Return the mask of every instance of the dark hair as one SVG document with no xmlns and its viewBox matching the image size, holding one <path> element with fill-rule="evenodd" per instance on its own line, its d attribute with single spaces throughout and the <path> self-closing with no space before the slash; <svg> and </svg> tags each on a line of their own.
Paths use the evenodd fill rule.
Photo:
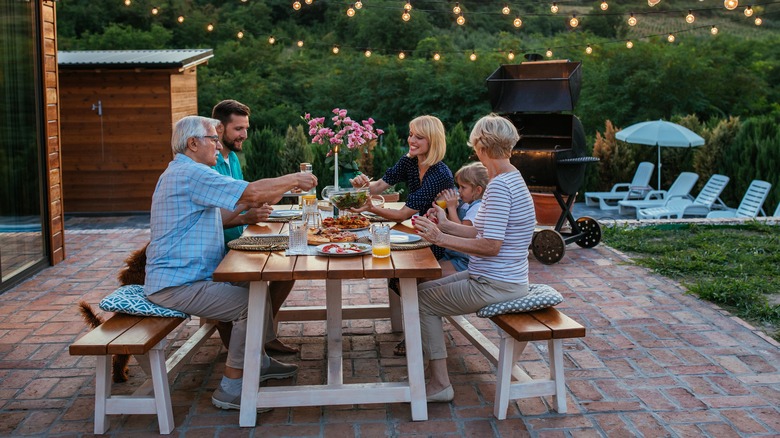
<svg viewBox="0 0 780 438">
<path fill-rule="evenodd" d="M 224 100 L 215 105 L 212 111 L 212 118 L 219 120 L 224 126 L 231 120 L 231 115 L 246 116 L 250 116 L 250 111 L 249 107 L 235 100 L 229 99 L 228 100 Z"/>
</svg>

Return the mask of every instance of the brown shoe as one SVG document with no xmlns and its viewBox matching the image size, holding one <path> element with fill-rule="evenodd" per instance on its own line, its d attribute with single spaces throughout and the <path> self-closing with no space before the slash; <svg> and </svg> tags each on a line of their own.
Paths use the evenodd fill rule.
<svg viewBox="0 0 780 438">
<path fill-rule="evenodd" d="M 295 354 L 299 352 L 299 349 L 287 345 L 282 342 L 277 338 L 270 341 L 265 344 L 265 350 L 273 352 L 289 354 Z"/>
<path fill-rule="evenodd" d="M 406 354 L 405 339 L 404 339 L 397 344 L 394 349 L 393 352 L 395 356 L 406 356 Z"/>
</svg>

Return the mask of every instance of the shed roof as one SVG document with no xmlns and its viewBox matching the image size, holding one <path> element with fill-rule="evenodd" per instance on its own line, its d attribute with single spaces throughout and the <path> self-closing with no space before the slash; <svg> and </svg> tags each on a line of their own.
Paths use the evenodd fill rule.
<svg viewBox="0 0 780 438">
<path fill-rule="evenodd" d="M 157 69 L 186 68 L 203 63 L 213 57 L 213 49 L 175 49 L 173 50 L 118 50 L 96 51 L 58 51 L 58 64 L 60 69 L 76 70 L 81 69 L 132 69 L 136 68 Z"/>
</svg>

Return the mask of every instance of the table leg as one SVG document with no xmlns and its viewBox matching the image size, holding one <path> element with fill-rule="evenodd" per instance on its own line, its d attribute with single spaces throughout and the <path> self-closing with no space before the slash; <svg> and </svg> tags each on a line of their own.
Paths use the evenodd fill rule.
<svg viewBox="0 0 780 438">
<path fill-rule="evenodd" d="M 388 288 L 389 304 L 390 311 L 391 329 L 394 332 L 400 332 L 403 330 L 402 319 L 402 314 L 400 297 Z"/>
<path fill-rule="evenodd" d="M 262 348 L 265 327 L 264 320 L 268 303 L 268 281 L 252 281 L 250 284 L 246 340 L 242 392 L 239 423 L 241 427 L 255 427 L 257 418 L 257 406 L 259 382 L 260 377 Z"/>
<path fill-rule="evenodd" d="M 342 333 L 342 281 L 328 279 L 326 283 L 327 342 L 328 370 L 327 383 L 330 385 L 338 385 L 343 384 L 343 356 Z"/>
<path fill-rule="evenodd" d="M 404 328 L 406 343 L 406 352 L 411 399 L 412 417 L 414 421 L 428 420 L 424 373 L 419 314 L 419 307 L 417 291 L 417 282 L 415 278 L 401 278 L 400 283 Z"/>
</svg>

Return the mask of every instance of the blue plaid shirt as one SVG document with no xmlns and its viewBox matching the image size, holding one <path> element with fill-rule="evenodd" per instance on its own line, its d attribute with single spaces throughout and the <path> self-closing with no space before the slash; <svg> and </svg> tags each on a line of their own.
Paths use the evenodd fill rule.
<svg viewBox="0 0 780 438">
<path fill-rule="evenodd" d="M 249 183 L 221 175 L 206 165 L 200 164 L 183 154 L 177 154 L 158 180 L 152 200 L 151 213 L 151 242 L 146 251 L 147 257 L 145 292 L 148 296 L 167 287 L 186 285 L 198 281 L 211 279 L 212 274 L 225 255 L 225 249 L 220 208 L 234 210 L 239 199 Z"/>
</svg>

